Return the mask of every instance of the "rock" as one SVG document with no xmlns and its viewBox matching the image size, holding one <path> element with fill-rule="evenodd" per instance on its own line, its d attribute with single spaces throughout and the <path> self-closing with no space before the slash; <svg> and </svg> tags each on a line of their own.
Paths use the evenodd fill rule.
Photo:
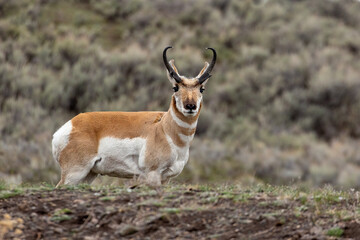
<svg viewBox="0 0 360 240">
<path fill-rule="evenodd" d="M 120 224 L 119 228 L 116 232 L 116 235 L 125 236 L 130 235 L 134 233 L 138 232 L 138 228 L 135 226 L 128 224 Z"/>
<path fill-rule="evenodd" d="M 84 240 L 97 240 L 98 238 L 94 236 L 86 236 L 85 235 Z"/>
<path fill-rule="evenodd" d="M 78 199 L 74 200 L 75 205 L 76 204 L 82 205 L 86 202 L 85 201 L 81 199 Z"/>
<path fill-rule="evenodd" d="M 239 220 L 239 222 L 245 224 L 249 224 L 253 223 L 253 221 L 249 219 L 243 219 Z"/>
<path fill-rule="evenodd" d="M 159 215 L 155 215 L 151 216 L 144 221 L 141 225 L 145 225 L 152 224 L 160 222 L 166 223 L 170 222 L 170 221 L 167 215 L 163 214 L 157 214 Z"/>
</svg>

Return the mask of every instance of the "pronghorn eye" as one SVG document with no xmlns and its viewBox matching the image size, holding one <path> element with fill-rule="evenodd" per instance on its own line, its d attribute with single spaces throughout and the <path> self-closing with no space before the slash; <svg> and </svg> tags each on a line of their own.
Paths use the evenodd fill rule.
<svg viewBox="0 0 360 240">
<path fill-rule="evenodd" d="M 200 88 L 200 92 L 203 93 L 205 89 L 203 89 L 205 88 L 201 86 Z"/>
<path fill-rule="evenodd" d="M 179 89 L 177 84 L 175 87 L 173 87 L 174 92 L 177 92 Z"/>
</svg>

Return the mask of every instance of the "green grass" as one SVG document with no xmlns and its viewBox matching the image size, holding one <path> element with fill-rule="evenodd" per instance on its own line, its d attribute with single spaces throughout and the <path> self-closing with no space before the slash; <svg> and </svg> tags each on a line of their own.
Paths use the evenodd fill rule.
<svg viewBox="0 0 360 240">
<path fill-rule="evenodd" d="M 208 191 L 212 191 L 215 189 L 211 186 L 207 185 L 199 185 L 198 187 L 197 185 L 197 190 L 206 192 Z"/>
<path fill-rule="evenodd" d="M 55 222 L 61 222 L 69 220 L 73 219 L 72 218 L 72 216 L 68 215 L 58 215 L 51 217 L 51 220 Z"/>
<path fill-rule="evenodd" d="M 71 216 L 72 212 L 72 210 L 67 208 L 63 208 L 65 209 L 60 209 L 56 210 L 51 218 L 52 221 L 59 222 L 70 220 L 74 217 Z"/>
<path fill-rule="evenodd" d="M 114 196 L 103 196 L 105 197 L 100 197 L 99 200 L 104 201 L 113 201 L 117 198 Z"/>
<path fill-rule="evenodd" d="M 21 189 L 15 189 L 13 190 L 1 191 L 0 194 L 0 199 L 5 199 L 20 195 L 21 195 L 25 192 Z"/>
<path fill-rule="evenodd" d="M 235 184 L 231 186 L 217 186 L 211 187 L 207 186 L 167 185 L 163 186 L 161 194 L 152 195 L 153 190 L 147 187 L 141 188 L 128 192 L 124 186 L 93 186 L 85 185 L 66 187 L 62 189 L 53 189 L 53 185 L 31 185 L 27 184 L 16 187 L 6 186 L 5 190 L 0 191 L 2 198 L 7 198 L 25 193 L 25 197 L 44 196 L 45 201 L 51 196 L 57 195 L 61 198 L 63 193 L 70 196 L 68 200 L 69 205 L 60 204 L 50 209 L 48 216 L 52 222 L 58 224 L 66 223 L 67 225 L 76 221 L 78 213 L 82 211 L 82 206 L 90 207 L 95 205 L 100 206 L 104 214 L 122 214 L 147 212 L 142 217 L 149 226 L 161 217 L 161 221 L 170 222 L 174 219 L 197 215 L 206 218 L 211 212 L 225 209 L 227 214 L 229 208 L 234 211 L 234 215 L 228 215 L 235 219 L 241 218 L 239 222 L 246 225 L 257 224 L 257 218 L 266 220 L 277 226 L 287 228 L 290 221 L 293 226 L 300 226 L 304 227 L 303 223 L 309 219 L 321 225 L 322 229 L 320 234 L 327 238 L 339 238 L 344 236 L 344 229 L 333 224 L 348 221 L 355 221 L 360 215 L 360 209 L 356 204 L 356 192 L 338 191 L 328 187 L 324 188 L 303 190 L 297 187 L 261 185 L 249 187 L 241 187 Z M 80 206 L 73 205 L 72 199 L 81 199 Z M 129 204 L 124 204 L 121 200 L 126 200 Z M 14 199 L 13 202 L 19 199 Z"/>
<path fill-rule="evenodd" d="M 80 184 L 78 185 L 64 185 L 60 187 L 60 189 L 73 190 L 91 190 L 92 188 L 92 186 L 88 184 Z"/>
<path fill-rule="evenodd" d="M 343 235 L 344 231 L 344 230 L 338 227 L 334 227 L 334 228 L 328 230 L 327 233 L 328 236 L 339 237 L 341 237 Z"/>
<path fill-rule="evenodd" d="M 161 207 L 165 205 L 165 203 L 160 200 L 160 201 L 156 199 L 149 199 L 144 201 L 143 201 L 137 204 L 137 206 L 152 206 Z"/>
<path fill-rule="evenodd" d="M 102 201 L 114 201 L 123 194 L 136 194 L 138 197 L 146 199 L 137 203 L 137 206 L 150 206 L 159 207 L 161 211 L 169 213 L 177 213 L 188 210 L 197 210 L 203 207 L 205 209 L 215 204 L 220 200 L 232 201 L 247 204 L 257 199 L 255 203 L 260 207 L 281 207 L 286 205 L 293 200 L 297 204 L 293 209 L 293 213 L 296 217 L 300 217 L 310 211 L 315 211 L 316 214 L 324 214 L 333 217 L 334 219 L 349 220 L 360 215 L 360 211 L 350 211 L 343 209 L 343 205 L 350 200 L 355 199 L 355 193 L 350 191 L 339 191 L 329 187 L 310 189 L 305 189 L 294 186 L 274 186 L 267 184 L 258 184 L 254 186 L 244 187 L 237 185 L 219 185 L 215 186 L 203 185 L 163 185 L 162 190 L 163 194 L 160 194 L 156 191 L 147 187 L 139 187 L 128 192 L 125 186 L 93 186 L 85 184 L 74 186 L 64 186 L 60 188 L 70 191 L 74 191 L 85 192 L 90 191 Z M 30 184 L 24 184 L 17 186 L 11 186 L 0 181 L 0 199 L 6 199 L 20 195 L 38 192 L 45 195 L 47 191 L 56 191 L 53 185 L 44 183 L 32 185 Z M 182 199 L 196 195 L 200 198 L 197 203 L 192 207 L 164 208 L 168 203 L 181 204 Z M 69 211 L 62 214 L 55 214 L 55 220 L 61 215 L 70 215 Z M 202 205 L 199 208 L 198 204 Z"/>
<path fill-rule="evenodd" d="M 4 181 L 0 181 L 0 199 L 4 199 L 24 194 L 27 191 L 51 191 L 55 189 L 55 186 L 51 184 L 46 183 L 34 184 L 22 184 L 17 186 L 13 186 L 5 183 Z"/>
<path fill-rule="evenodd" d="M 45 183 L 33 184 L 24 183 L 18 186 L 19 188 L 34 191 L 51 191 L 55 189 L 55 185 L 44 182 Z"/>
<path fill-rule="evenodd" d="M 6 190 L 8 187 L 8 186 L 5 181 L 1 180 L 0 181 L 0 191 Z"/>
<path fill-rule="evenodd" d="M 202 200 L 201 199 L 201 203 L 207 204 L 212 203 L 216 203 L 219 199 L 219 197 L 217 196 L 211 196 L 206 198 Z"/>
<path fill-rule="evenodd" d="M 181 212 L 181 209 L 179 208 L 163 208 L 159 210 L 162 212 L 173 214 L 177 214 Z"/>
</svg>

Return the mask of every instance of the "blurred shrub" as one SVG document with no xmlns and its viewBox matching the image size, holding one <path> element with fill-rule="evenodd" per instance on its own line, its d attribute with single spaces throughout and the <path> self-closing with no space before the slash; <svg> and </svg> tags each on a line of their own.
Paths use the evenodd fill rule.
<svg viewBox="0 0 360 240">
<path fill-rule="evenodd" d="M 346 186 L 360 186 L 358 141 L 360 137 L 360 41 L 360 4 L 355 1 L 295 1 L 283 0 L 261 1 L 210 0 L 174 2 L 164 0 L 148 1 L 95 1 L 91 0 L 41 1 L 16 0 L 12 1 L 0 1 L 0 152 L 0 178 L 10 178 L 14 181 L 57 181 L 58 169 L 51 155 L 50 139 L 54 131 L 70 118 L 80 112 L 106 110 L 138 111 L 143 110 L 167 110 L 170 101 L 171 87 L 167 79 L 161 57 L 164 46 L 175 45 L 168 58 L 174 58 L 181 74 L 188 76 L 198 75 L 204 60 L 210 61 L 212 52 L 203 50 L 210 45 L 218 50 L 218 60 L 204 95 L 204 104 L 197 131 L 197 137 L 191 150 L 191 161 L 178 181 L 213 181 L 237 179 L 241 182 L 245 176 L 252 180 L 285 183 L 303 181 L 317 185 L 329 183 Z"/>
</svg>

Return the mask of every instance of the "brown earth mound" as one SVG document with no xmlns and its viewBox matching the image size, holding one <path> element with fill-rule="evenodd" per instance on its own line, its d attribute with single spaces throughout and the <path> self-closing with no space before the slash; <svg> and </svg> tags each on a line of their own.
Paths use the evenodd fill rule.
<svg viewBox="0 0 360 240">
<path fill-rule="evenodd" d="M 124 238 L 139 239 L 316 239 L 340 238 L 360 239 L 359 209 L 356 199 L 345 199 L 332 195 L 330 199 L 326 194 L 319 200 L 319 196 L 314 197 L 309 195 L 295 197 L 284 194 L 278 195 L 260 191 L 255 192 L 245 191 L 225 191 L 180 187 L 158 191 L 146 189 L 127 190 L 123 189 L 104 189 L 96 190 L 90 189 L 27 190 L 15 196 L 8 195 L 0 200 L 0 238 L 11 239 L 116 239 Z"/>
</svg>

